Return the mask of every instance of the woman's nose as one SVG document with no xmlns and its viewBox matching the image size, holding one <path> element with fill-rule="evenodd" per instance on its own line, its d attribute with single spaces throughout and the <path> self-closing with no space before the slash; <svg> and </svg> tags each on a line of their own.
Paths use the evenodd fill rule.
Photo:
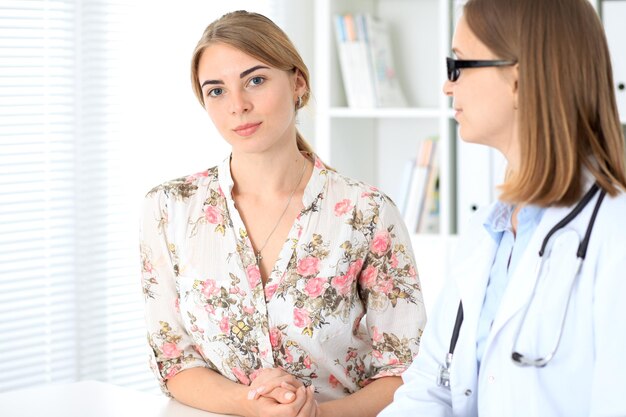
<svg viewBox="0 0 626 417">
<path fill-rule="evenodd" d="M 250 111 L 252 107 L 252 105 L 250 101 L 243 92 L 232 92 L 231 95 L 231 113 L 233 114 L 246 113 Z"/>
</svg>

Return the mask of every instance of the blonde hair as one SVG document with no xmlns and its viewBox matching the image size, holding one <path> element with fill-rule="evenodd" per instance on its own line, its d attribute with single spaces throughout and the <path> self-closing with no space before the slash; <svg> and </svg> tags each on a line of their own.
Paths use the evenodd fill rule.
<svg viewBox="0 0 626 417">
<path fill-rule="evenodd" d="M 295 47 L 283 30 L 268 18 L 260 14 L 244 11 L 234 11 L 224 15 L 210 24 L 205 30 L 192 55 L 191 70 L 192 87 L 196 96 L 200 103 L 204 107 L 204 99 L 198 75 L 198 67 L 200 59 L 205 49 L 214 43 L 222 43 L 233 47 L 277 69 L 300 73 L 306 85 L 306 90 L 296 105 L 296 110 L 304 107 L 309 101 L 311 93 L 308 69 Z M 300 133 L 296 131 L 297 148 L 302 152 L 310 154 L 314 153 L 313 149 Z"/>
<path fill-rule="evenodd" d="M 501 190 L 501 200 L 517 203 L 524 202 L 543 206 L 554 205 L 570 205 L 578 200 L 583 192 L 583 167 L 590 172 L 602 189 L 613 196 L 626 188 L 625 147 L 613 89 L 613 79 L 607 43 L 600 19 L 588 0 L 469 0 L 464 7 L 464 15 L 470 29 L 495 55 L 502 59 L 518 61 L 519 65 L 518 91 L 519 135 L 521 156 L 518 169 L 509 172 Z"/>
</svg>

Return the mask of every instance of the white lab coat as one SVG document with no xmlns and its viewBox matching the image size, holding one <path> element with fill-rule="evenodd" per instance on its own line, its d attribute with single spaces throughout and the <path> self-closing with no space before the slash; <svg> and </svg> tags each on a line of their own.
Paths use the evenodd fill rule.
<svg viewBox="0 0 626 417">
<path fill-rule="evenodd" d="M 403 375 L 404 385 L 399 388 L 391 405 L 381 412 L 380 417 L 418 416 L 423 417 L 450 416 L 513 417 L 567 416 L 626 416 L 626 194 L 615 198 L 605 197 L 596 220 L 585 260 L 575 282 L 560 344 L 553 360 L 545 368 L 521 367 L 512 362 L 513 341 L 517 334 L 525 306 L 531 295 L 535 283 L 539 248 L 548 231 L 573 208 L 547 208 L 507 286 L 487 341 L 479 376 L 477 371 L 476 350 L 477 324 L 496 247 L 483 225 L 488 209 L 479 212 L 459 244 L 451 274 L 431 315 L 422 339 L 420 351 L 413 364 Z M 551 237 L 552 252 L 546 261 L 537 292 L 524 324 L 517 346 L 518 351 L 533 359 L 547 355 L 555 344 L 568 291 L 568 282 L 578 245 L 577 238 L 569 231 Z M 439 367 L 448 351 L 460 297 L 463 301 L 464 318 L 451 367 L 451 391 L 436 385 Z M 582 240 L 598 194 L 566 228 L 576 230 Z"/>
</svg>

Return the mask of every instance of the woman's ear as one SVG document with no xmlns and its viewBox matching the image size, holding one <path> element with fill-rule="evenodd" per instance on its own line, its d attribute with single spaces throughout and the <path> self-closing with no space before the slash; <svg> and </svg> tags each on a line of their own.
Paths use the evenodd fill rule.
<svg viewBox="0 0 626 417">
<path fill-rule="evenodd" d="M 306 82 L 303 75 L 302 74 L 298 69 L 295 69 L 294 76 L 294 93 L 295 93 L 297 97 L 302 97 L 307 91 L 307 87 Z"/>
</svg>

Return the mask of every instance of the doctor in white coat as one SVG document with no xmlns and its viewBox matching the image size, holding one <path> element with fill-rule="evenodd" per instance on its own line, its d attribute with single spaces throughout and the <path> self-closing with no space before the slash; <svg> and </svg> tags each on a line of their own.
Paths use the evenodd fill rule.
<svg viewBox="0 0 626 417">
<path fill-rule="evenodd" d="M 404 384 L 396 392 L 393 403 L 381 412 L 380 417 L 425 416 L 537 417 L 542 416 L 626 416 L 626 213 L 624 140 L 616 108 L 608 49 L 600 20 L 588 0 L 468 0 L 455 32 L 452 49 L 457 58 L 447 60 L 448 78 L 443 91 L 452 98 L 462 139 L 498 149 L 508 160 L 507 175 L 496 203 L 477 214 L 459 244 L 450 276 L 424 332 L 419 355 L 403 376 Z"/>
</svg>

